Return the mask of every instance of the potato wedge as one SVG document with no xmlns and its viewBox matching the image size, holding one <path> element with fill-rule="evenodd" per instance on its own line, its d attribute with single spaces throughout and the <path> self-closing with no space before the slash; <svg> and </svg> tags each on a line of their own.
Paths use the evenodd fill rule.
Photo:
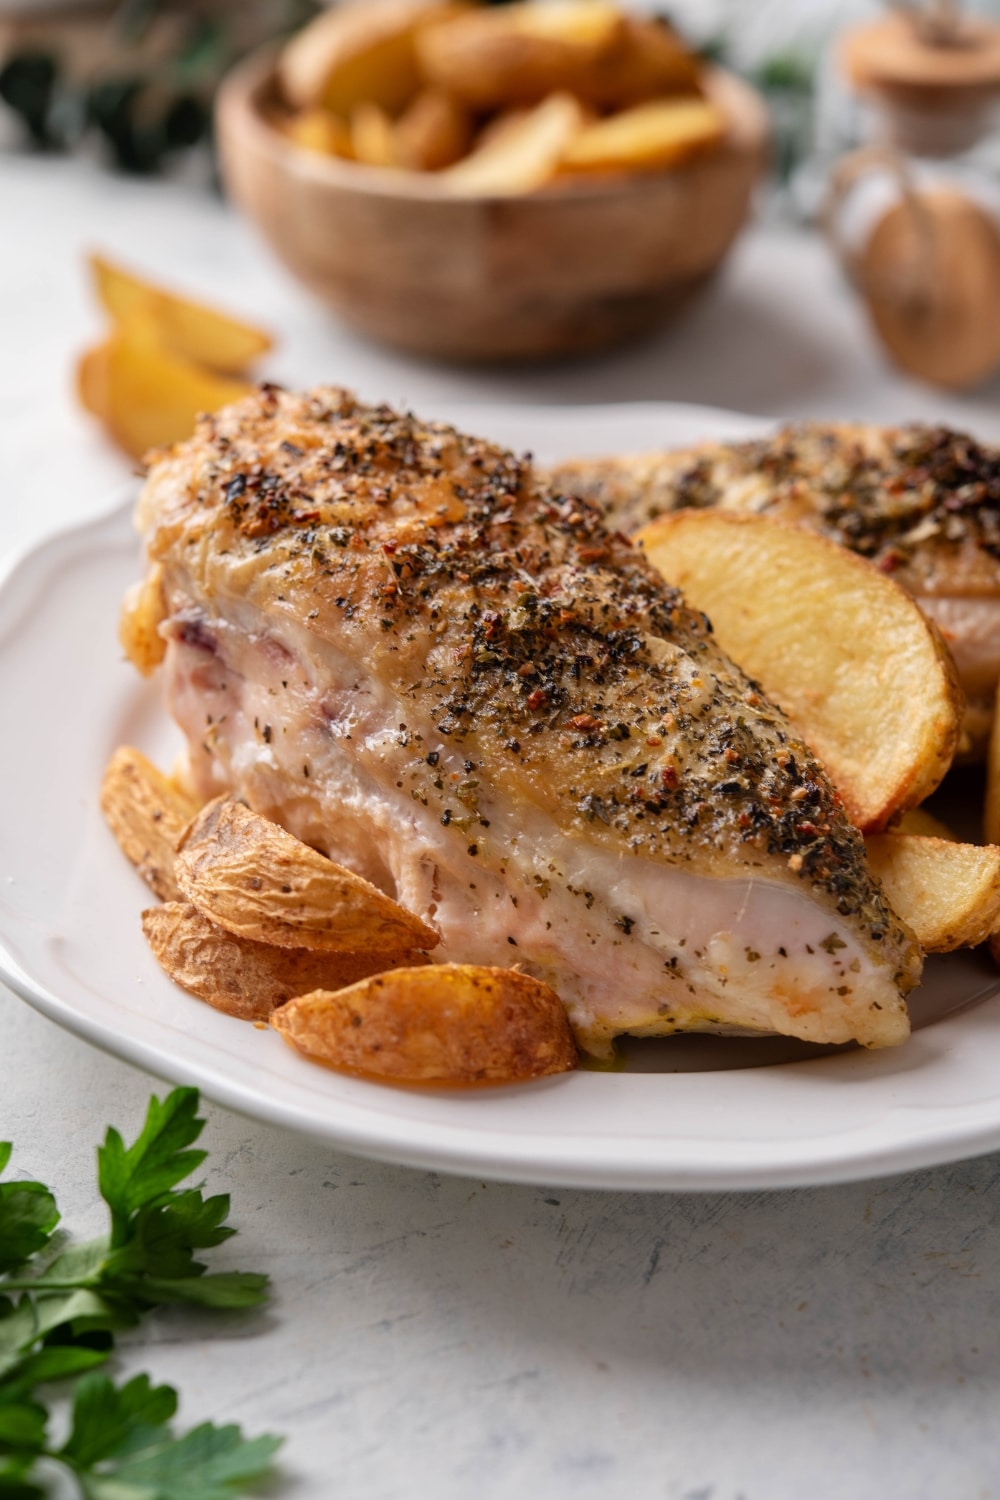
<svg viewBox="0 0 1000 1500">
<path fill-rule="evenodd" d="M 104 774 L 100 795 L 100 804 L 106 820 L 124 853 L 156 895 L 164 900 L 176 900 L 179 893 L 174 877 L 174 861 L 176 841 L 197 810 L 197 805 L 139 751 L 123 745 L 113 755 Z"/>
<path fill-rule="evenodd" d="M 309 1057 L 343 1069 L 386 1080 L 410 1083 L 499 1083 L 526 1080 L 572 1069 L 578 1056 L 562 1001 L 546 984 L 514 970 L 451 964 L 398 970 L 365 980 L 335 993 L 320 991 L 293 999 L 272 1015 L 271 1024 L 292 1046 Z"/>
<path fill-rule="evenodd" d="M 366 165 L 380 167 L 392 167 L 397 165 L 395 134 L 393 124 L 387 112 L 379 105 L 370 101 L 365 101 L 355 106 L 351 113 L 349 130 L 352 157 L 357 161 Z"/>
<path fill-rule="evenodd" d="M 272 822 L 225 795 L 207 804 L 184 832 L 178 846 L 174 869 L 180 893 L 211 921 L 238 936 L 287 948 L 308 948 L 333 953 L 370 952 L 383 954 L 434 947 L 440 938 L 431 928 L 361 877 L 331 861 Z"/>
<path fill-rule="evenodd" d="M 677 166 L 720 145 L 726 134 L 728 120 L 718 106 L 705 99 L 667 99 L 647 102 L 587 125 L 568 145 L 562 160 L 562 171 L 572 173 L 634 172 L 654 171 Z"/>
<path fill-rule="evenodd" d="M 524 104 L 536 104 L 554 92 L 585 93 L 584 85 L 625 34 L 625 20 L 617 7 L 602 0 L 567 0 L 562 5 L 522 3 L 491 9 L 479 9 L 422 28 L 415 42 L 421 72 L 427 81 L 480 112 Z"/>
<path fill-rule="evenodd" d="M 322 988 L 333 991 L 402 965 L 412 969 L 429 961 L 418 949 L 396 953 L 325 953 L 314 950 L 279 947 L 239 937 L 213 924 L 191 903 L 170 901 L 142 913 L 143 931 L 160 966 L 176 984 L 213 1007 L 242 1020 L 267 1020 L 275 1009 L 293 997 Z"/>
<path fill-rule="evenodd" d="M 690 604 L 709 615 L 721 647 L 780 705 L 828 771 L 853 822 L 864 831 L 883 830 L 896 815 L 920 804 L 937 786 L 951 762 L 959 735 L 963 701 L 952 660 L 939 634 L 902 589 L 865 560 L 804 529 L 756 515 L 686 510 L 663 517 L 640 531 L 636 539 L 663 577 L 681 589 Z"/>
<path fill-rule="evenodd" d="M 456 4 L 430 4 L 425 0 L 385 0 L 381 3 L 331 7 L 294 36 L 282 51 L 278 65 L 279 84 L 286 102 L 300 109 L 321 106 L 346 118 L 360 102 L 373 102 L 393 115 L 404 109 L 418 91 L 421 80 L 415 49 L 415 37 L 424 26 L 457 15 L 463 7 Z"/>
<path fill-rule="evenodd" d="M 314 107 L 280 119 L 280 127 L 288 138 L 302 148 L 324 155 L 349 159 L 353 156 L 350 129 L 346 121 L 321 107 Z"/>
<path fill-rule="evenodd" d="M 425 171 L 438 171 L 459 161 L 469 151 L 472 139 L 472 121 L 467 111 L 451 96 L 441 90 L 425 90 L 419 94 L 395 125 L 395 154 L 399 165 L 410 170 Z"/>
<path fill-rule="evenodd" d="M 154 324 L 160 341 L 167 349 L 181 358 L 222 374 L 241 375 L 264 353 L 272 347 L 273 340 L 264 330 L 227 316 L 208 306 L 176 295 L 135 276 L 95 253 L 88 258 L 101 304 L 116 323 L 127 323 L 138 315 Z"/>
<path fill-rule="evenodd" d="M 893 826 L 892 832 L 918 835 L 953 842 L 957 841 L 956 836 L 948 826 L 928 812 L 921 806 L 905 813 L 897 824 Z"/>
<path fill-rule="evenodd" d="M 503 130 L 494 130 L 485 141 L 462 160 L 439 174 L 438 180 L 454 192 L 464 194 L 503 195 L 530 192 L 543 186 L 552 180 L 569 145 L 586 123 L 582 105 L 570 94 L 558 92 L 519 118 L 511 119 Z"/>
<path fill-rule="evenodd" d="M 986 758 L 986 788 L 983 821 L 984 840 L 989 843 L 1000 843 L 1000 692 L 995 701 Z"/>
<path fill-rule="evenodd" d="M 126 594 L 119 620 L 119 639 L 127 657 L 144 678 L 150 676 L 165 656 L 166 644 L 158 629 L 168 613 L 163 581 L 164 571 L 161 563 L 156 563 L 149 568 L 144 578 L 133 585 Z"/>
<path fill-rule="evenodd" d="M 252 385 L 209 373 L 170 352 L 160 342 L 156 325 L 148 320 L 134 317 L 119 326 L 105 342 L 85 352 L 77 367 L 77 391 L 83 406 L 101 421 L 109 435 L 131 457 L 140 461 L 148 451 L 190 437 L 199 414 L 217 409 L 251 392 Z"/>
<path fill-rule="evenodd" d="M 605 109 L 623 109 L 663 96 L 700 93 L 700 60 L 687 49 L 667 22 L 657 17 L 636 17 L 626 17 L 622 32 L 614 47 L 577 80 L 574 91 L 586 104 Z"/>
<path fill-rule="evenodd" d="M 893 910 L 910 926 L 925 952 L 949 952 L 958 948 L 975 946 L 987 939 L 1000 923 L 1000 847 L 965 844 L 945 839 L 893 832 L 871 836 L 865 840 L 870 866 L 883 885 Z"/>
</svg>

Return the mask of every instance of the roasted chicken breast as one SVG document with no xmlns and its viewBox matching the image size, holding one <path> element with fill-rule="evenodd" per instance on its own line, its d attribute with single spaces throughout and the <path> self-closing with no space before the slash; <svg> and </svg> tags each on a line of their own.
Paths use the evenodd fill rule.
<svg viewBox="0 0 1000 1500">
<path fill-rule="evenodd" d="M 441 932 L 436 959 L 522 967 L 559 990 L 582 1044 L 599 1052 L 614 1034 L 705 1030 L 779 1032 L 821 1042 L 897 1043 L 909 1030 L 904 995 L 920 975 L 920 952 L 867 869 L 864 846 L 824 773 L 783 716 L 715 645 L 710 628 L 588 504 L 558 499 L 525 462 L 491 444 L 325 387 L 302 396 L 268 388 L 200 423 L 196 435 L 155 460 L 137 510 L 151 572 L 127 605 L 123 640 L 150 641 L 149 620 L 158 619 L 171 707 L 188 740 L 191 776 L 203 796 L 229 789 L 305 841 L 370 879 Z"/>
<path fill-rule="evenodd" d="M 951 648 L 968 702 L 966 733 L 970 748 L 981 748 L 988 733 L 1000 668 L 1000 452 L 944 428 L 808 424 L 781 429 L 773 437 L 737 443 L 707 444 L 687 450 L 579 462 L 558 466 L 547 475 L 559 493 L 584 496 L 599 507 L 608 524 L 630 532 L 664 512 L 679 508 L 712 506 L 769 513 L 814 528 L 870 559 L 907 589 L 942 631 Z"/>
</svg>

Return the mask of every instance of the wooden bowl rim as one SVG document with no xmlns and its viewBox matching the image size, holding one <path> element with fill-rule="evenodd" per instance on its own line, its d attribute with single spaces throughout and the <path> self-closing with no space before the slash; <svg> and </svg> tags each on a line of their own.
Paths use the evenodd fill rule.
<svg viewBox="0 0 1000 1500">
<path fill-rule="evenodd" d="M 589 200 L 598 203 L 638 194 L 651 185 L 688 179 L 712 164 L 739 156 L 752 160 L 763 157 L 770 135 L 770 120 L 764 98 L 744 80 L 725 69 L 710 66 L 704 73 L 708 93 L 727 114 L 731 129 L 720 148 L 686 164 L 654 172 L 620 173 L 591 181 L 575 178 L 538 192 L 515 194 L 470 194 L 444 190 L 433 174 L 347 162 L 297 145 L 269 123 L 261 107 L 261 94 L 275 83 L 277 49 L 271 44 L 245 57 L 224 79 L 217 98 L 216 115 L 220 137 L 250 137 L 257 148 L 295 177 L 375 199 L 407 200 L 456 206 L 522 203 L 552 204 L 563 201 Z"/>
</svg>

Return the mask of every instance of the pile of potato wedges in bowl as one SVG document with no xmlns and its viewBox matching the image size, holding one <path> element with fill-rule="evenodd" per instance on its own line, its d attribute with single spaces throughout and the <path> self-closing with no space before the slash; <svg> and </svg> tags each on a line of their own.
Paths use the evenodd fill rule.
<svg viewBox="0 0 1000 1500">
<path fill-rule="evenodd" d="M 748 215 L 752 192 L 766 161 L 769 126 L 763 100 L 742 80 L 693 56 L 664 22 L 636 17 L 606 0 L 531 0 L 500 7 L 415 0 L 368 0 L 326 12 L 275 54 L 250 58 L 225 81 L 216 107 L 220 161 L 227 190 L 295 275 L 345 319 L 377 338 L 436 357 L 479 359 L 539 357 L 597 348 L 646 329 L 686 299 L 719 264 Z"/>
<path fill-rule="evenodd" d="M 524 193 L 590 174 L 655 171 L 674 167 L 720 145 L 728 128 L 724 112 L 707 94 L 701 64 L 664 20 L 627 13 L 607 0 L 531 0 L 496 8 L 444 2 L 431 4 L 398 3 L 332 10 L 287 44 L 279 59 L 276 123 L 300 147 L 367 166 L 433 174 L 444 189 L 457 193 Z"/>
</svg>

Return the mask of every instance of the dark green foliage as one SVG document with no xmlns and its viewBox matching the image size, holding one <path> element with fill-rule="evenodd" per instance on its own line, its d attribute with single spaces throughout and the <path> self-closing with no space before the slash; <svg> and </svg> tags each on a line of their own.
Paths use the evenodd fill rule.
<svg viewBox="0 0 1000 1500">
<path fill-rule="evenodd" d="M 0 1500 L 36 1500 L 48 1493 L 37 1460 L 55 1461 L 75 1474 L 85 1500 L 229 1500 L 267 1471 L 279 1440 L 267 1436 L 247 1441 L 236 1427 L 204 1424 L 177 1438 L 169 1428 L 178 1400 L 170 1386 L 155 1387 L 144 1374 L 118 1386 L 96 1367 L 107 1361 L 115 1330 L 135 1324 L 148 1309 L 167 1303 L 184 1302 L 218 1310 L 259 1305 L 267 1296 L 267 1277 L 249 1272 L 210 1274 L 194 1253 L 217 1246 L 236 1233 L 227 1223 L 228 1196 L 204 1197 L 200 1187 L 180 1186 L 205 1161 L 206 1152 L 192 1147 L 203 1129 L 196 1090 L 178 1088 L 163 1101 L 152 1097 L 143 1130 L 131 1146 L 111 1127 L 98 1151 L 98 1188 L 109 1210 L 109 1232 L 92 1242 L 72 1244 L 58 1231 L 59 1213 L 50 1189 L 34 1181 L 0 1180 Z M 50 1445 L 47 1410 L 40 1388 L 71 1380 L 72 1425 L 69 1438 L 57 1449 Z M 0 1174 L 10 1162 L 11 1146 L 0 1142 Z"/>
</svg>

